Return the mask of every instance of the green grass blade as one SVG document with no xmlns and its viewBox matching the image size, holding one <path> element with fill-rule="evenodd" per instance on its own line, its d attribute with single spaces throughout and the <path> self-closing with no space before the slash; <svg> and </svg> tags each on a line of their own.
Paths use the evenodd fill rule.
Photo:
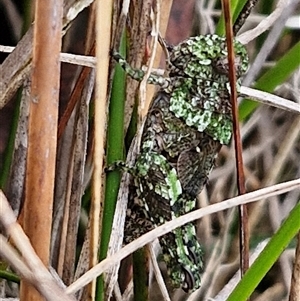
<svg viewBox="0 0 300 301">
<path fill-rule="evenodd" d="M 108 133 L 107 144 L 107 166 L 117 161 L 124 160 L 124 114 L 125 92 L 125 73 L 118 64 L 116 67 L 111 98 L 109 113 Z M 115 171 L 108 172 L 106 176 L 105 205 L 103 220 L 102 236 L 101 243 L 100 260 L 104 259 L 106 256 L 111 230 L 117 197 L 119 188 L 120 178 L 121 175 L 119 170 L 113 170 Z"/>
<path fill-rule="evenodd" d="M 133 268 L 134 290 L 134 301 L 138 301 L 142 300 L 145 301 L 149 300 L 148 286 L 149 282 L 149 262 L 147 246 L 144 247 L 138 250 L 133 253 Z"/>
<path fill-rule="evenodd" d="M 107 133 L 107 164 L 108 166 L 114 162 L 121 160 L 124 160 L 124 108 L 126 96 L 125 87 L 125 81 L 126 75 L 123 69 L 117 64 L 116 67 L 112 86 L 112 90 L 109 109 L 109 119 Z M 99 255 L 99 262 L 105 258 L 106 258 L 111 232 L 115 209 L 119 187 L 121 175 L 119 170 L 115 170 L 107 173 L 106 178 L 105 198 L 101 238 L 101 243 Z M 104 300 L 104 284 L 103 277 L 101 276 L 97 278 L 96 300 L 99 301 Z M 121 55 L 125 56 L 126 46 L 125 34 L 121 42 L 120 51 Z"/>
<path fill-rule="evenodd" d="M 298 203 L 286 219 L 278 230 L 272 237 L 264 249 L 230 295 L 226 301 L 237 301 L 235 300 L 243 301 L 248 299 L 263 278 L 266 274 L 271 268 L 280 255 L 295 236 L 300 230 L 300 203 Z"/>
<path fill-rule="evenodd" d="M 8 142 L 5 150 L 3 158 L 3 162 L 0 163 L 0 166 L 3 165 L 1 170 L 0 177 L 0 187 L 1 189 L 5 189 L 8 180 L 12 162 L 13 160 L 13 156 L 15 145 L 15 141 L 18 124 L 20 112 L 20 103 L 22 99 L 22 89 L 19 89 L 17 93 L 17 99 L 13 115 L 13 121 L 12 119 L 10 130 Z"/>
<path fill-rule="evenodd" d="M 8 271 L 5 269 L 0 268 L 0 279 L 6 279 L 7 281 L 11 281 L 16 283 L 20 283 L 20 279 L 18 275 L 17 275 L 12 272 Z"/>
<path fill-rule="evenodd" d="M 247 1 L 248 0 L 231 0 L 230 3 L 231 12 L 233 23 L 232 21 L 233 25 L 235 21 L 238 17 L 240 13 Z M 216 27 L 216 34 L 223 36 L 225 35 L 225 31 L 224 16 L 223 11 L 222 13 L 218 23 Z"/>
</svg>

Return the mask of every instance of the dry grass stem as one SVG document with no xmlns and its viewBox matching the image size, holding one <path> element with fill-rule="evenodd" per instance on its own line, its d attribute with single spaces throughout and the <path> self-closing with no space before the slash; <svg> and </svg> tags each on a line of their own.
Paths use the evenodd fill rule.
<svg viewBox="0 0 300 301">
<path fill-rule="evenodd" d="M 30 28 L 23 37 L 18 43 L 15 49 L 5 60 L 0 66 L 0 109 L 5 106 L 17 90 L 28 77 L 32 67 L 31 65 L 32 55 L 33 25 Z M 80 0 L 78 1 L 72 1 L 72 3 L 68 3 L 64 10 L 63 17 L 63 22 L 62 24 L 63 28 L 67 28 L 70 23 L 75 19 L 78 14 L 92 2 L 92 0 Z M 61 34 L 65 34 L 62 31 Z"/>
<path fill-rule="evenodd" d="M 154 273 L 155 276 L 159 287 L 162 294 L 163 298 L 164 301 L 171 301 L 167 288 L 157 261 L 157 255 L 154 248 L 154 243 L 150 243 L 148 246 L 149 246 L 150 256 Z"/>
<path fill-rule="evenodd" d="M 74 64 L 76 65 L 89 67 L 94 68 L 96 67 L 96 58 L 92 56 L 82 55 L 78 55 L 67 53 L 61 53 L 60 56 L 60 61 L 66 63 Z M 16 47 L 6 46 L 0 45 L 0 52 L 9 53 L 11 53 L 15 48 Z"/>
<path fill-rule="evenodd" d="M 104 273 L 103 297 L 108 300 L 113 294 L 116 301 L 128 301 L 133 299 L 132 262 L 126 258 L 119 269 L 121 260 L 145 245 L 149 246 L 152 265 L 149 275 L 149 295 L 151 300 L 185 301 L 208 300 L 226 300 L 239 279 L 239 239 L 237 225 L 239 219 L 236 206 L 246 203 L 249 211 L 250 255 L 257 256 L 268 238 L 272 237 L 284 220 L 299 201 L 300 192 L 299 165 L 300 91 L 300 76 L 299 61 L 295 53 L 298 46 L 299 14 L 299 0 L 278 0 L 268 6 L 268 0 L 258 1 L 236 38 L 247 47 L 250 65 L 237 96 L 241 99 L 241 140 L 246 191 L 252 192 L 232 198 L 237 194 L 234 143 L 222 147 L 205 187 L 198 197 L 197 210 L 166 223 L 124 246 L 124 230 L 128 199 L 132 200 L 133 176 L 123 171 L 114 216 L 112 208 L 113 226 L 101 221 L 106 177 L 103 167 L 110 147 L 106 147 L 107 120 L 110 96 L 117 81 L 124 81 L 123 75 L 114 77 L 116 62 L 110 55 L 111 50 L 120 51 L 132 67 L 146 72 L 142 83 L 127 77 L 124 120 L 126 166 L 134 166 L 139 152 L 145 116 L 157 86 L 146 84 L 150 73 L 165 77 L 169 76 L 165 69 L 164 55 L 168 58 L 167 45 L 175 44 L 190 35 L 219 33 L 224 29 L 217 23 L 221 14 L 220 1 L 184 0 L 124 0 L 120 1 L 64 0 L 61 6 L 62 16 L 54 24 L 62 23 L 59 32 L 50 46 L 56 48 L 48 56 L 43 70 L 55 77 L 54 94 L 46 90 L 50 81 L 42 77 L 33 66 L 42 61 L 32 54 L 51 49 L 44 43 L 40 48 L 35 41 L 45 37 L 45 21 L 34 36 L 33 29 L 38 20 L 33 21 L 34 4 L 43 1 L 32 1 L 30 12 L 19 11 L 19 4 L 4 0 L 1 6 L 11 30 L 6 34 L 12 41 L 1 43 L 17 47 L 0 45 L 0 56 L 6 57 L 0 65 L 0 107 L 1 111 L 0 160 L 0 192 L 0 255 L 4 264 L 3 278 L 0 282 L 0 301 L 6 296 L 20 297 L 21 301 L 35 301 L 40 300 L 23 294 L 24 288 L 29 287 L 48 300 L 95 301 L 95 279 Z M 173 290 L 165 279 L 165 265 L 160 265 L 159 252 L 153 249 L 153 244 L 158 242 L 157 238 L 184 224 L 196 220 L 198 240 L 203 249 L 203 263 L 205 267 L 201 276 L 201 287 L 189 296 L 180 289 Z M 266 275 L 252 296 L 253 301 L 280 300 L 298 301 L 300 288 L 299 234 L 295 253 L 294 239 Z M 36 240 L 29 237 L 36 227 L 30 224 L 40 214 L 42 222 L 38 221 L 38 231 L 48 230 L 37 236 L 41 245 L 36 247 Z M 37 96 L 36 87 L 46 101 L 45 111 L 34 110 L 44 102 Z M 62 67 L 61 71 L 50 69 L 53 56 Z M 21 286 L 10 282 L 14 272 L 21 277 Z M 111 237 L 103 235 L 101 250 L 99 245 L 103 222 L 103 234 L 111 231 Z M 36 165 L 42 158 L 45 168 L 38 171 Z M 27 24 L 27 32 L 23 35 L 22 21 Z M 191 3 L 195 3 L 194 16 L 186 8 L 192 9 Z M 56 50 L 63 40 L 63 52 Z M 28 136 L 28 121 L 30 114 L 31 129 Z M 109 237 L 109 245 L 106 259 L 106 244 Z M 260 103 L 255 105 L 241 98 Z M 102 277 L 98 288 L 102 292 Z M 42 155 L 45 149 L 49 151 L 46 156 Z M 59 92 L 59 117 L 57 112 Z M 134 133 L 138 119 L 138 131 Z M 45 180 L 48 188 L 43 190 Z M 275 74 L 272 69 L 282 71 Z M 35 78 L 31 84 L 31 73 Z M 28 154 L 28 141 L 31 146 Z M 45 5 L 55 2 L 50 0 Z"/>
<path fill-rule="evenodd" d="M 15 215 L 11 209 L 7 200 L 2 191 L 0 191 L 0 221 L 5 229 L 7 236 L 11 239 L 18 250 L 22 254 L 22 258 L 6 241 L 5 239 L 1 234 L 1 254 L 16 270 L 24 279 L 30 283 L 49 301 L 55 301 L 58 297 L 60 300 L 71 301 L 75 301 L 71 296 L 67 296 L 64 291 L 46 268 L 35 252 L 28 238 L 21 227 L 16 221 Z M 43 279 L 43 281 L 39 280 Z"/>
<path fill-rule="evenodd" d="M 209 206 L 205 208 L 199 209 L 168 222 L 147 233 L 124 247 L 112 256 L 108 257 L 91 269 L 76 281 L 69 286 L 66 290 L 69 293 L 73 293 L 81 288 L 100 275 L 109 268 L 136 250 L 142 247 L 159 237 L 187 223 L 203 217 L 203 216 L 225 210 L 239 205 L 253 202 L 290 191 L 295 189 L 299 189 L 300 185 L 300 179 L 299 179 L 275 185 L 265 188 L 240 196 L 215 204 Z"/>
<path fill-rule="evenodd" d="M 243 86 L 242 85 L 240 92 L 240 94 L 253 100 L 258 101 L 262 103 L 288 111 L 295 113 L 300 114 L 300 104 L 291 101 L 273 94 L 265 92 L 255 89 Z"/>
<path fill-rule="evenodd" d="M 44 5 L 41 0 L 36 2 L 33 42 L 31 85 L 31 93 L 29 114 L 28 135 L 28 146 L 25 185 L 25 191 L 23 227 L 30 240 L 33 247 L 44 264 L 48 266 L 50 262 L 50 250 L 55 174 L 56 153 L 57 145 L 57 130 L 58 110 L 60 83 L 60 66 L 59 57 L 61 49 L 61 33 L 62 27 L 63 1 L 48 0 Z M 42 297 L 30 286 L 25 282 L 21 281 L 20 294 L 21 300 L 30 300 L 35 301 L 42 300 Z M 54 15 L 52 11 L 56 12 Z"/>
<path fill-rule="evenodd" d="M 239 271 L 234 274 L 234 275 L 228 282 L 224 288 L 214 297 L 214 301 L 221 301 L 226 300 L 241 278 L 241 275 Z M 264 249 L 268 242 L 268 240 L 263 240 L 265 241 L 260 242 L 255 249 L 251 255 L 249 261 L 250 265 L 252 265 L 252 264 L 262 251 Z M 192 298 L 191 300 L 187 300 L 190 301 L 194 301 Z"/>
<path fill-rule="evenodd" d="M 113 1 L 111 0 L 103 3 L 98 2 L 96 9 L 96 53 L 97 63 L 95 89 L 95 106 L 94 129 L 95 136 L 94 141 L 93 160 L 94 164 L 92 190 L 91 211 L 91 227 L 90 250 L 90 265 L 94 266 L 98 260 L 101 231 L 104 204 L 103 203 L 103 169 L 104 153 L 106 136 L 105 129 L 106 131 L 107 110 L 107 92 L 109 72 L 109 64 L 110 58 L 109 54 L 111 45 L 111 31 L 112 17 Z M 94 299 L 96 284 L 94 281 L 90 296 Z"/>
<path fill-rule="evenodd" d="M 237 40 L 241 42 L 242 44 L 246 45 L 251 41 L 253 40 L 261 34 L 269 29 L 279 18 L 283 12 L 286 8 L 286 0 L 279 0 L 274 11 L 263 20 L 254 28 L 238 36 L 237 35 Z M 297 0 L 289 0 L 292 1 L 299 1 Z"/>
</svg>

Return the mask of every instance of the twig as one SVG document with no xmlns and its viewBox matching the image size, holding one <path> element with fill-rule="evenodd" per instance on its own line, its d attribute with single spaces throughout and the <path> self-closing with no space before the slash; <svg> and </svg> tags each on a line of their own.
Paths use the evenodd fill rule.
<svg viewBox="0 0 300 301">
<path fill-rule="evenodd" d="M 233 130 L 234 140 L 236 161 L 237 179 L 237 183 L 239 195 L 245 194 L 246 191 L 245 186 L 245 180 L 243 164 L 242 150 L 242 146 L 239 126 L 238 109 L 237 101 L 236 80 L 235 60 L 235 56 L 233 44 L 233 38 L 232 23 L 230 11 L 230 5 L 228 0 L 223 0 L 222 4 L 224 12 L 224 16 L 226 33 L 226 38 L 228 53 L 229 73 L 230 87 L 231 93 L 230 95 L 232 107 L 233 126 Z M 247 205 L 244 205 L 239 206 L 240 226 L 240 259 L 242 276 L 246 272 L 249 267 L 249 241 L 248 218 Z"/>
</svg>

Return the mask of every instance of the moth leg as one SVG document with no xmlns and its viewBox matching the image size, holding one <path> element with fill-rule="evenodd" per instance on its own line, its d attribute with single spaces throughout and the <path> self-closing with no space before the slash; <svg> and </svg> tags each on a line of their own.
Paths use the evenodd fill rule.
<svg viewBox="0 0 300 301">
<path fill-rule="evenodd" d="M 117 52 L 116 51 L 112 51 L 112 56 L 119 64 L 130 77 L 138 81 L 142 81 L 143 77 L 145 76 L 145 72 L 143 70 L 134 68 L 130 66 L 128 62 Z M 162 88 L 166 88 L 170 85 L 170 81 L 169 79 L 159 75 L 157 73 L 151 72 L 150 75 L 147 80 L 147 83 L 161 86 Z"/>
<path fill-rule="evenodd" d="M 121 161 L 116 161 L 109 165 L 105 167 L 105 172 L 109 172 L 113 171 L 118 170 L 118 171 L 127 172 L 134 175 L 135 173 L 134 168 L 126 164 L 126 162 L 119 160 Z"/>
<path fill-rule="evenodd" d="M 166 60 L 167 64 L 170 64 L 170 56 L 169 52 L 173 50 L 174 46 L 170 44 L 159 34 L 158 36 L 158 40 L 163 50 L 166 57 Z"/>
</svg>

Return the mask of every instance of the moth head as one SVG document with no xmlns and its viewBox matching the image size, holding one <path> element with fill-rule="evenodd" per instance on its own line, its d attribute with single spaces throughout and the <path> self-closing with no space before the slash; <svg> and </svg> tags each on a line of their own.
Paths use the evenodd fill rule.
<svg viewBox="0 0 300 301">
<path fill-rule="evenodd" d="M 169 63 L 168 67 L 171 77 L 175 75 L 194 78 L 197 77 L 210 77 L 213 69 L 217 74 L 224 75 L 228 75 L 228 63 L 226 45 L 226 38 L 215 35 L 208 35 L 204 36 L 200 36 L 192 37 L 182 42 L 170 50 Z M 246 47 L 236 40 L 234 42 L 234 49 L 236 56 L 234 64 L 238 78 L 247 70 L 248 63 Z"/>
</svg>

